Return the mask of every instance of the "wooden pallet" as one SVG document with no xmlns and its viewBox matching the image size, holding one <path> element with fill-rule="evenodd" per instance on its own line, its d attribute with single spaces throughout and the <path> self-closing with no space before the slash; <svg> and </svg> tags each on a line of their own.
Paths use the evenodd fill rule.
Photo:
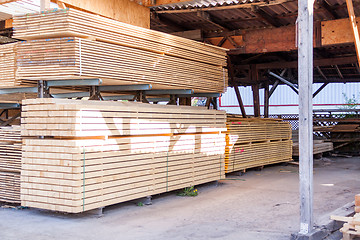
<svg viewBox="0 0 360 240">
<path fill-rule="evenodd" d="M 227 120 L 227 127 L 226 146 L 225 169 L 227 173 L 275 163 L 291 161 L 292 157 L 292 153 L 291 128 L 289 123 L 276 119 L 263 119 L 257 118 L 249 119 L 232 115 L 228 115 Z"/>
<path fill-rule="evenodd" d="M 42 134 L 47 132 L 32 130 L 36 122 L 40 125 L 44 125 L 46 130 L 59 128 L 64 130 L 48 132 L 45 139 L 23 139 L 23 147 L 21 181 L 21 195 L 22 205 L 32 207 L 64 212 L 77 213 L 121 202 L 191 186 L 224 178 L 224 162 L 225 134 L 221 133 L 225 124 L 225 113 L 221 111 L 207 110 L 202 108 L 165 106 L 135 103 L 107 102 L 52 99 L 23 100 L 23 119 L 22 132 L 29 137 L 36 137 L 35 133 Z M 140 127 L 140 132 L 123 131 L 129 129 L 131 120 L 135 121 L 134 125 Z M 112 131 L 103 130 L 104 121 L 117 124 L 107 123 Z M 170 128 L 156 128 L 157 124 L 164 125 L 167 121 Z M 99 131 L 94 129 L 93 125 L 99 125 Z M 85 131 L 94 132 L 91 134 L 81 134 Z M 76 125 L 82 126 L 79 130 Z M 205 122 L 201 125 L 201 119 Z M 59 134 L 50 136 L 53 133 Z"/>
<path fill-rule="evenodd" d="M 0 201 L 8 202 L 13 203 L 20 203 L 20 180 L 21 162 L 22 146 L 20 130 L 20 126 L 13 126 L 11 127 L 0 127 Z"/>
<path fill-rule="evenodd" d="M 355 237 L 360 237 L 360 213 L 356 213 L 353 217 L 347 217 L 335 216 L 331 216 L 331 219 L 334 220 L 342 222 L 345 222 L 343 226 L 340 230 L 343 234 L 343 236 L 342 240 L 350 240 L 354 238 Z"/>
</svg>

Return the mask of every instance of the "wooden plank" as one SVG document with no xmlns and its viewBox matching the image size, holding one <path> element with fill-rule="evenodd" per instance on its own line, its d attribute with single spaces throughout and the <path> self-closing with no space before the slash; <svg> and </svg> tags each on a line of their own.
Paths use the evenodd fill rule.
<svg viewBox="0 0 360 240">
<path fill-rule="evenodd" d="M 357 25 L 356 18 L 355 14 L 352 0 L 346 0 L 347 7 L 350 21 L 351 23 L 354 39 L 355 47 L 358 59 L 358 63 L 360 66 L 360 39 L 359 30 Z"/>
<path fill-rule="evenodd" d="M 97 14 L 120 21 L 126 23 L 145 28 L 150 28 L 150 9 L 140 5 L 135 2 L 130 1 L 126 0 L 110 0 L 105 4 L 100 0 L 61 0 L 61 2 L 65 3 L 67 7 L 78 8 L 76 9 L 85 10 Z"/>
</svg>

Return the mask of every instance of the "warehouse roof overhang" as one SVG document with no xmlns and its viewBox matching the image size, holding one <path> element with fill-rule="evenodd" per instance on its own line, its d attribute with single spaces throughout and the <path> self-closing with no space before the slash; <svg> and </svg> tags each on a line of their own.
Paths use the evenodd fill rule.
<svg viewBox="0 0 360 240">
<path fill-rule="evenodd" d="M 229 54 L 234 77 L 231 84 L 250 85 L 269 81 L 273 83 L 278 80 L 268 73 L 272 72 L 282 76 L 291 82 L 297 83 L 297 64 L 296 25 L 298 2 L 291 0 L 284 0 L 266 1 L 262 0 L 226 1 L 197 0 L 188 2 L 182 2 L 152 7 L 151 28 L 162 31 L 179 35 L 230 49 Z M 345 0 L 319 0 L 315 2 L 314 17 L 314 82 L 345 82 L 360 81 L 360 70 L 357 62 L 356 53 L 353 42 L 353 37 Z M 354 1 L 355 14 L 360 17 L 360 1 Z"/>
</svg>

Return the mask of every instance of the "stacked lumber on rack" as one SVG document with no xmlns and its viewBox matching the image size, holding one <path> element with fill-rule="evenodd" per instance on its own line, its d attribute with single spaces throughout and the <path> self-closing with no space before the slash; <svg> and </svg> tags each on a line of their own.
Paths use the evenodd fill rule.
<svg viewBox="0 0 360 240">
<path fill-rule="evenodd" d="M 23 141 L 23 158 L 21 190 L 22 205 L 26 206 L 65 212 L 77 213 L 117 203 L 187 187 L 224 178 L 224 162 L 225 134 L 220 133 L 225 129 L 226 116 L 224 112 L 193 107 L 179 107 L 120 102 L 109 102 L 49 99 L 23 100 L 22 135 L 30 138 Z M 37 139 L 42 135 L 45 139 Z"/>
<path fill-rule="evenodd" d="M 334 150 L 332 142 L 324 142 L 324 140 L 314 140 L 313 143 L 313 154 L 320 154 L 325 152 L 329 152 Z M 294 142 L 293 145 L 293 156 L 299 156 L 299 144 L 298 142 Z"/>
<path fill-rule="evenodd" d="M 325 142 L 324 140 L 318 139 L 314 139 L 313 142 L 313 154 L 320 154 L 325 152 L 329 152 L 334 150 L 333 143 L 331 142 Z M 299 156 L 299 139 L 298 130 L 293 130 L 293 138 L 292 136 L 293 144 L 293 156 Z"/>
<path fill-rule="evenodd" d="M 17 78 L 28 81 L 42 79 L 67 79 L 97 77 L 102 78 L 105 85 L 124 84 L 152 84 L 154 89 L 173 88 L 183 88 L 192 89 L 196 92 L 224 92 L 228 85 L 228 79 L 226 67 L 226 50 L 218 47 L 171 35 L 123 23 L 99 16 L 71 9 L 66 10 L 60 10 L 18 17 L 14 17 L 15 37 L 29 41 L 20 43 L 17 52 L 18 65 Z"/>
<path fill-rule="evenodd" d="M 21 160 L 21 152 L 22 146 L 21 139 L 20 126 L 14 126 L 10 127 L 0 127 L 0 201 L 8 202 L 13 203 L 20 203 L 20 182 Z"/>
<path fill-rule="evenodd" d="M 16 62 L 16 56 L 15 51 L 16 53 L 16 47 L 17 43 L 12 43 L 8 44 L 0 45 L 0 83 L 1 87 L 12 87 L 17 85 L 16 80 L 15 82 Z"/>
<path fill-rule="evenodd" d="M 226 142 L 227 140 L 225 163 L 225 168 L 227 173 L 270 164 L 282 162 L 291 161 L 292 155 L 291 127 L 289 123 L 281 121 L 281 119 L 242 118 L 234 115 L 228 115 L 227 120 L 227 128 L 228 130 Z"/>
</svg>

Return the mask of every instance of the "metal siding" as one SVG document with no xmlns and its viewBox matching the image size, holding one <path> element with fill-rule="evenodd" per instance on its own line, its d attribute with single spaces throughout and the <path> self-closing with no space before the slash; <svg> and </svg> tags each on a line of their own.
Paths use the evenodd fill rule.
<svg viewBox="0 0 360 240">
<path fill-rule="evenodd" d="M 344 94 L 349 98 L 355 97 L 360 104 L 360 83 L 331 83 L 324 88 L 314 99 L 314 108 L 339 108 L 341 104 L 346 104 Z M 286 85 L 280 85 L 273 94 L 270 99 L 270 114 L 283 114 L 285 110 L 288 113 L 298 113 L 298 95 Z M 228 88 L 228 91 L 222 95 L 220 109 L 233 113 L 239 113 L 239 108 L 235 92 L 232 88 Z M 253 103 L 251 87 L 240 87 L 239 89 L 248 114 L 252 114 L 252 105 Z M 263 105 L 264 90 L 260 89 L 260 103 Z M 323 84 L 317 83 L 316 82 L 313 86 L 313 93 Z"/>
</svg>

